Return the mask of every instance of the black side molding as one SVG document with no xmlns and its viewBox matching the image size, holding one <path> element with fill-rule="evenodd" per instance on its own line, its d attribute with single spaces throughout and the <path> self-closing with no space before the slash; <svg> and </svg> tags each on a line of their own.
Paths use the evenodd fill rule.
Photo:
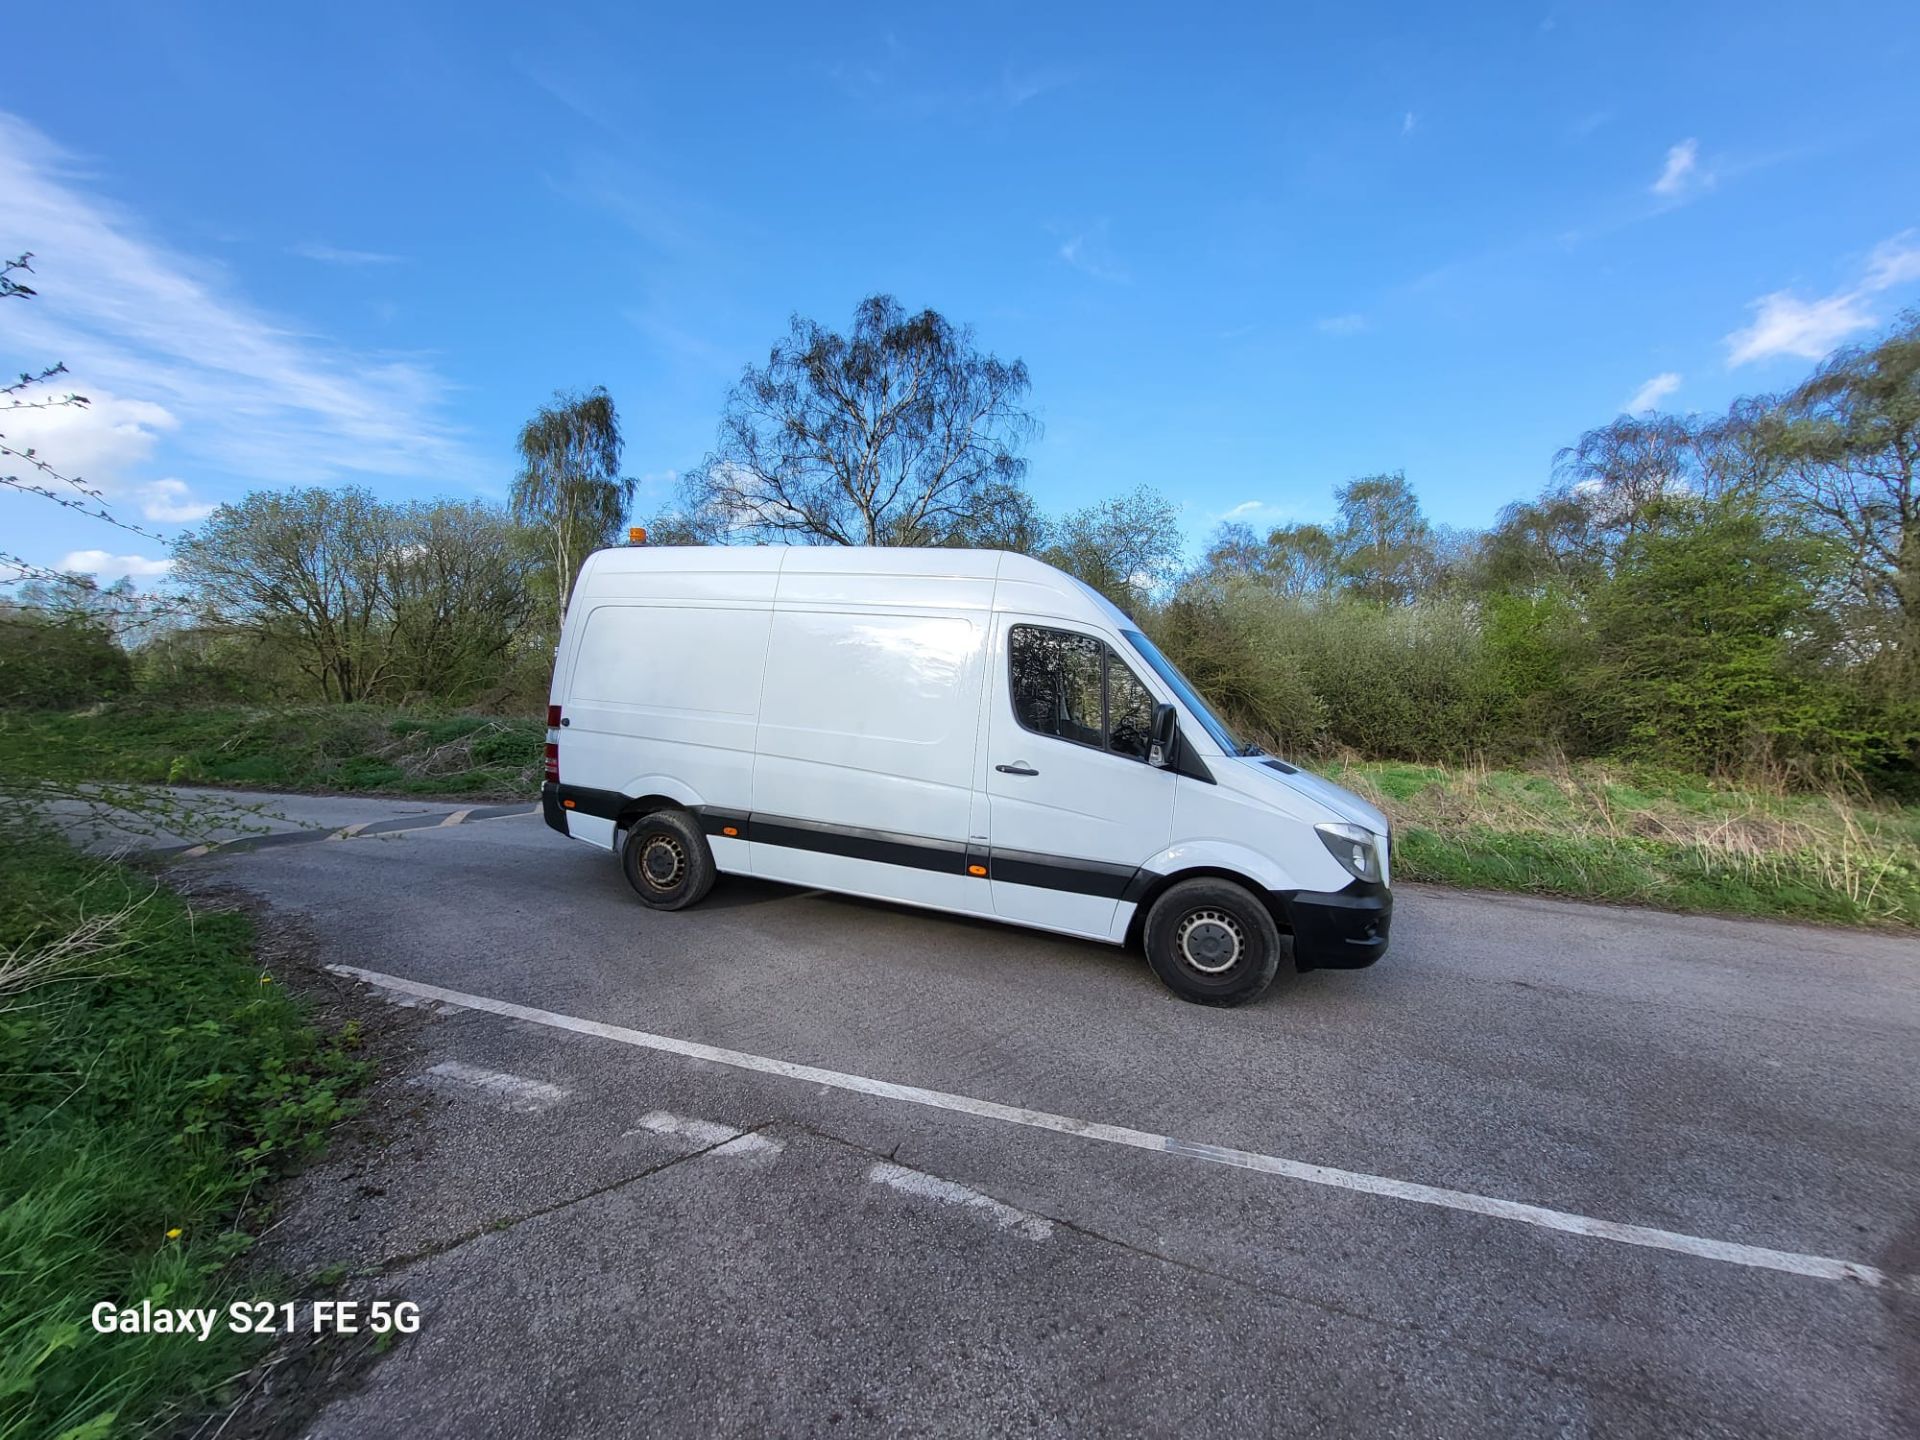
<svg viewBox="0 0 1920 1440">
<path fill-rule="evenodd" d="M 617 819 L 629 802 L 629 798 L 620 792 L 572 785 L 543 783 L 543 809 L 548 810 L 548 823 L 553 825 L 553 811 L 568 810 L 602 819 Z M 554 827 L 564 830 L 563 824 Z"/>
</svg>

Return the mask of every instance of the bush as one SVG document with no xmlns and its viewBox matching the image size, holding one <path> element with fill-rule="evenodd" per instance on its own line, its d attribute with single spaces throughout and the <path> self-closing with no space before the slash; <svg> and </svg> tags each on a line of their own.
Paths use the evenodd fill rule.
<svg viewBox="0 0 1920 1440">
<path fill-rule="evenodd" d="M 73 708 L 125 693 L 131 686 L 131 665 L 109 627 L 83 614 L 60 614 L 9 605 L 0 611 L 0 706 L 20 708 Z"/>
<path fill-rule="evenodd" d="M 1190 587 L 1155 618 L 1156 637 L 1171 658 L 1235 723 L 1283 753 L 1308 754 L 1346 748 L 1385 758 L 1442 758 L 1459 756 L 1493 744 L 1500 700 L 1486 645 L 1467 606 L 1447 600 L 1388 608 L 1356 599 L 1298 599 L 1274 594 L 1253 582 L 1233 582 L 1223 587 Z"/>
</svg>

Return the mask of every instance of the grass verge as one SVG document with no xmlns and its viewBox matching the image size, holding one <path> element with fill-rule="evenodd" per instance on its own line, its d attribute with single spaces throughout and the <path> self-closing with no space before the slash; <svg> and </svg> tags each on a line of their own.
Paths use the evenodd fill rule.
<svg viewBox="0 0 1920 1440">
<path fill-rule="evenodd" d="M 227 707 L 186 709 L 103 705 L 76 712 L 0 712 L 0 774 L 31 775 L 55 780 L 206 784 L 265 789 L 522 799 L 538 790 L 544 729 L 537 719 L 422 713 L 360 705 L 262 709 Z"/>
<path fill-rule="evenodd" d="M 1328 768 L 1328 777 L 1377 801 L 1395 821 L 1398 879 L 1760 917 L 1920 927 L 1920 807 L 1879 804 L 1840 794 L 1772 793 L 1590 763 L 1532 773 L 1484 767 L 1353 762 Z"/>
<path fill-rule="evenodd" d="M 240 913 L 200 910 L 130 868 L 82 857 L 54 837 L 10 830 L 0 837 L 0 1161 L 0 1440 L 86 1439 L 161 1429 L 185 1408 L 217 1403 L 263 1345 L 217 1327 L 205 1343 L 183 1336 L 97 1333 L 89 1322 L 93 1305 L 220 1306 L 257 1295 L 232 1263 L 248 1247 L 263 1184 L 285 1165 L 314 1148 L 346 1111 L 346 1093 L 360 1076 L 351 1034 L 323 1038 L 294 1000 L 252 960 L 252 927 Z"/>
<path fill-rule="evenodd" d="M 1397 878 L 1691 910 L 1845 923 L 1920 926 L 1920 807 L 1882 804 L 1847 795 L 1787 793 L 1589 763 L 1533 771 L 1351 760 L 1323 772 L 1379 802 L 1397 821 Z M 197 784 L 354 793 L 524 798 L 537 791 L 543 730 L 538 720 L 417 712 L 366 706 L 321 706 L 268 710 L 231 707 L 176 709 L 105 705 L 78 712 L 0 712 L 0 775 L 35 775 L 66 782 L 109 781 Z"/>
</svg>

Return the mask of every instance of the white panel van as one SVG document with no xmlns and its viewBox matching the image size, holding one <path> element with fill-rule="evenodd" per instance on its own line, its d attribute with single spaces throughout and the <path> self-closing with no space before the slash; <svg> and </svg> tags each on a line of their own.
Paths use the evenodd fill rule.
<svg viewBox="0 0 1920 1440">
<path fill-rule="evenodd" d="M 631 547 L 597 552 L 582 565 L 562 632 L 549 708 L 543 811 L 553 829 L 618 854 L 631 885 L 648 906 L 675 910 L 700 900 L 720 873 L 755 876 L 1142 947 L 1156 974 L 1182 998 L 1226 1006 L 1257 996 L 1275 976 L 1288 935 L 1296 968 L 1369 966 L 1386 950 L 1391 915 L 1389 826 L 1364 800 L 1242 743 L 1127 616 L 1079 581 L 1029 557 L 987 550 L 778 547 Z"/>
</svg>

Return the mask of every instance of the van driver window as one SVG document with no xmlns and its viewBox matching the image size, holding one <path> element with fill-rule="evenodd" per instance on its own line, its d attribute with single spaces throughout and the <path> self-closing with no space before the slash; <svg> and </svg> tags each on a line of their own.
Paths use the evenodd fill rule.
<svg viewBox="0 0 1920 1440">
<path fill-rule="evenodd" d="M 1108 683 L 1109 750 L 1135 760 L 1146 761 L 1149 755 L 1154 708 L 1153 697 L 1119 657 L 1110 650 L 1106 652 Z"/>
<path fill-rule="evenodd" d="M 1149 752 L 1153 697 L 1109 648 L 1093 637 L 1031 626 L 1014 626 L 1010 639 L 1010 670 L 1013 705 L 1017 721 L 1028 730 L 1144 761 Z"/>
<path fill-rule="evenodd" d="M 1091 637 L 1037 627 L 1015 626 L 1011 636 L 1011 679 L 1015 716 L 1024 729 L 1096 747 L 1103 745 L 1102 674 L 1104 646 Z"/>
</svg>

